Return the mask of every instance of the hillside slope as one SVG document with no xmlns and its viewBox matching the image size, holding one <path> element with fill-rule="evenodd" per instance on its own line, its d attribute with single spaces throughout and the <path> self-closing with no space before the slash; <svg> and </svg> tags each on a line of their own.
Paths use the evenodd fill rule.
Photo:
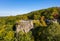
<svg viewBox="0 0 60 41">
<path fill-rule="evenodd" d="M 27 14 L 23 14 L 23 15 L 16 15 L 16 16 L 6 16 L 6 17 L 0 17 L 0 41 L 14 41 L 14 40 L 19 40 L 19 41 L 60 41 L 60 25 L 59 22 L 60 22 L 60 7 L 52 7 L 52 8 L 47 8 L 47 9 L 37 10 L 37 11 L 32 11 L 33 12 L 27 13 Z M 16 27 L 16 23 L 19 23 L 20 20 L 34 20 L 34 29 L 31 29 L 30 32 L 27 33 L 20 32 L 18 33 L 19 37 L 17 38 L 14 31 L 13 31 L 13 27 Z M 15 30 L 16 28 L 14 28 Z M 56 20 L 58 20 L 56 21 Z M 55 21 L 56 21 L 56 22 Z M 57 21 L 58 21 L 58 22 Z"/>
<path fill-rule="evenodd" d="M 32 20 L 36 19 L 40 19 L 41 16 L 45 16 L 45 18 L 49 18 L 50 19 L 54 17 L 51 15 L 55 14 L 59 14 L 60 16 L 60 8 L 58 7 L 51 7 L 53 8 L 44 9 L 35 11 L 25 14 L 22 15 L 12 16 L 0 17 L 0 23 L 3 24 L 8 24 L 8 23 L 12 24 L 16 21 L 21 20 L 19 19 L 27 20 L 31 19 Z"/>
</svg>

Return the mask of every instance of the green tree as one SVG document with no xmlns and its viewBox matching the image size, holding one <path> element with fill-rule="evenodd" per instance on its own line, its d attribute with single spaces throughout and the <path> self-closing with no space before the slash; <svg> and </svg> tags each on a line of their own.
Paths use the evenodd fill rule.
<svg viewBox="0 0 60 41">
<path fill-rule="evenodd" d="M 14 41 L 14 32 L 10 31 L 9 31 L 4 38 L 4 41 Z"/>
<path fill-rule="evenodd" d="M 19 35 L 18 40 L 21 41 L 32 41 L 34 40 L 30 37 L 32 37 L 32 33 L 30 32 L 27 33 L 19 32 Z"/>
<path fill-rule="evenodd" d="M 5 29 L 3 28 L 4 29 L 0 29 L 0 41 L 4 41 L 4 37 L 6 33 Z"/>
<path fill-rule="evenodd" d="M 52 23 L 54 24 L 49 25 L 47 29 L 46 30 L 45 34 L 47 35 L 47 39 L 50 41 L 60 41 L 60 27 L 59 23 Z"/>
</svg>

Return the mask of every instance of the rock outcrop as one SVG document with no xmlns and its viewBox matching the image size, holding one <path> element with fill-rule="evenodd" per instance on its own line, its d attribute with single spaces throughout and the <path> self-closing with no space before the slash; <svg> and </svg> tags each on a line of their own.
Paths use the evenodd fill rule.
<svg viewBox="0 0 60 41">
<path fill-rule="evenodd" d="M 33 23 L 32 20 L 20 20 L 20 21 L 16 27 L 16 31 L 18 34 L 19 31 L 26 32 L 26 33 L 30 31 L 33 27 Z"/>
</svg>

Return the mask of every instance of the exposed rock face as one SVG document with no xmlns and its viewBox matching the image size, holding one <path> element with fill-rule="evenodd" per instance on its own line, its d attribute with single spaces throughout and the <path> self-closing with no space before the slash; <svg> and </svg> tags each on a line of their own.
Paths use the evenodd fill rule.
<svg viewBox="0 0 60 41">
<path fill-rule="evenodd" d="M 33 30 L 33 25 L 34 27 L 33 23 L 34 25 L 35 21 L 40 21 L 38 20 L 20 20 L 18 24 L 17 22 L 16 30 L 17 34 L 19 31 L 26 32 L 26 33 L 29 32 L 32 28 Z M 48 22 L 45 23 L 50 24 L 51 22 L 54 23 L 58 23 L 58 20 L 56 19 L 51 20 L 47 19 L 46 21 Z"/>
<path fill-rule="evenodd" d="M 16 28 L 16 32 L 18 33 L 19 31 L 26 32 L 26 33 L 30 31 L 33 27 L 33 23 L 32 20 L 20 20 L 20 21 Z"/>
</svg>

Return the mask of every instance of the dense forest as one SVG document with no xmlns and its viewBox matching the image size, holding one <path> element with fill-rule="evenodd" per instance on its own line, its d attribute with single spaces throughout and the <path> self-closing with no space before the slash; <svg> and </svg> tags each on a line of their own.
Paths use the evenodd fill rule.
<svg viewBox="0 0 60 41">
<path fill-rule="evenodd" d="M 40 10 L 33 11 L 29 13 L 20 15 L 12 16 L 0 17 L 0 41 L 60 41 L 60 27 L 59 29 L 60 25 L 60 7 L 51 7 L 53 8 L 49 8 Z M 28 33 L 24 33 L 21 31 L 18 33 L 19 37 L 17 37 L 19 38 L 15 37 L 15 30 L 14 32 L 13 28 L 18 21 L 19 24 L 19 20 L 40 20 L 38 21 L 33 21 L 35 22 L 34 25 L 34 29 L 31 29 Z M 55 22 L 56 21 L 58 22 Z"/>
</svg>

